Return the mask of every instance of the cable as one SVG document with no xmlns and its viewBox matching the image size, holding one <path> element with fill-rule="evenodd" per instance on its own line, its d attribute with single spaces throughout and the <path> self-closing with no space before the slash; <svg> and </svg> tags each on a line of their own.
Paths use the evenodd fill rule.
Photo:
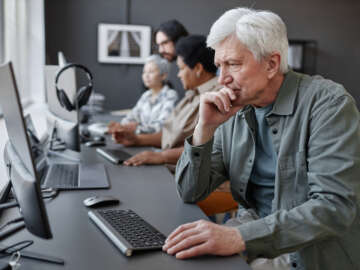
<svg viewBox="0 0 360 270">
<path fill-rule="evenodd" d="M 20 217 L 16 218 L 12 220 L 9 221 L 1 226 L 0 227 L 0 231 L 3 230 L 3 229 L 11 224 L 19 222 L 24 220 L 24 219 L 23 217 Z"/>
<path fill-rule="evenodd" d="M 56 197 L 58 195 L 59 191 L 58 189 L 54 188 L 44 188 L 46 189 L 42 189 L 42 199 L 52 199 Z M 19 205 L 17 201 L 13 201 L 9 202 L 0 204 L 0 210 L 6 209 L 14 207 L 19 206 Z"/>
<path fill-rule="evenodd" d="M 6 229 L 1 232 L 0 233 L 0 240 L 5 238 L 11 235 L 21 229 L 25 227 L 25 223 L 23 221 L 16 224 L 15 225 L 10 227 L 11 228 Z"/>
<path fill-rule="evenodd" d="M 16 252 L 18 252 L 30 246 L 35 242 L 31 240 L 24 240 L 2 248 L 0 249 L 0 253 L 4 254 L 0 258 L 2 258 L 12 254 Z"/>
</svg>

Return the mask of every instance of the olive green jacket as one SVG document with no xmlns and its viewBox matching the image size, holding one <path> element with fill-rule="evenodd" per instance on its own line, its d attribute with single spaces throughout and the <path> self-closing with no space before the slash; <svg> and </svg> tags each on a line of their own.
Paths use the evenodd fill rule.
<svg viewBox="0 0 360 270">
<path fill-rule="evenodd" d="M 262 257 L 272 258 L 285 253 L 291 253 L 291 264 L 293 269 L 316 269 L 337 270 L 342 269 L 351 270 L 360 269 L 360 214 L 359 209 L 360 187 L 360 141 L 359 114 L 354 100 L 342 86 L 319 76 L 312 77 L 290 71 L 286 75 L 271 112 L 266 116 L 277 157 L 274 197 L 272 204 L 272 212 L 269 216 L 238 226 L 246 244 L 246 251 L 251 258 Z M 243 211 L 249 204 L 246 193 L 255 155 L 255 142 L 256 122 L 252 106 L 247 106 L 218 128 L 212 141 L 197 147 L 191 145 L 191 137 L 186 140 L 185 149 L 177 165 L 176 174 L 178 193 L 185 202 L 195 202 L 205 198 L 224 181 L 230 178 L 232 195 L 239 203 L 239 212 Z"/>
</svg>

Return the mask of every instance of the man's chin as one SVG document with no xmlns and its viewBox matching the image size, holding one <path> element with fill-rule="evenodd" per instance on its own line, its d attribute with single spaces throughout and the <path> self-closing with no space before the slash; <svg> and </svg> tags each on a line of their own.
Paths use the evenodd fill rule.
<svg viewBox="0 0 360 270">
<path fill-rule="evenodd" d="M 170 62 L 173 62 L 176 58 L 176 56 L 169 54 L 164 54 L 166 53 L 162 54 L 161 56 Z"/>
</svg>

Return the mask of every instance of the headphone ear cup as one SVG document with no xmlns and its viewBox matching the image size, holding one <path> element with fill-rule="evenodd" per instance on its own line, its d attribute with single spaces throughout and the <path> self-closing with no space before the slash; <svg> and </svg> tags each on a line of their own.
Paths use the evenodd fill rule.
<svg viewBox="0 0 360 270">
<path fill-rule="evenodd" d="M 87 103 L 90 97 L 92 88 L 91 86 L 83 86 L 78 92 L 76 100 L 78 103 L 78 107 L 80 108 Z"/>
<path fill-rule="evenodd" d="M 65 92 L 61 89 L 57 90 L 57 96 L 61 106 L 65 108 L 66 110 L 70 111 L 74 110 L 74 106 L 72 105 Z"/>
</svg>

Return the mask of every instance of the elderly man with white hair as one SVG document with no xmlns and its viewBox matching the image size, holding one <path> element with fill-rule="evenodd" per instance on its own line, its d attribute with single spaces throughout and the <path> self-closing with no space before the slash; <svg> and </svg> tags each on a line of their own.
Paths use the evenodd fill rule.
<svg viewBox="0 0 360 270">
<path fill-rule="evenodd" d="M 246 255 L 254 269 L 323 269 L 330 270 L 345 269 L 350 270 L 360 269 L 360 213 L 359 209 L 360 187 L 360 143 L 359 114 L 354 100 L 342 85 L 320 77 L 296 73 L 288 69 L 287 61 L 288 45 L 286 27 L 280 17 L 272 12 L 240 8 L 228 11 L 217 20 L 211 29 L 206 43 L 215 49 L 215 63 L 221 69 L 219 82 L 225 87 L 218 92 L 204 94 L 201 98 L 199 119 L 193 135 L 186 139 L 184 151 L 177 165 L 176 176 L 178 193 L 185 202 L 201 201 L 226 180 L 230 179 L 233 197 L 239 202 L 238 218 L 230 221 L 232 226 L 222 226 L 204 220 L 182 225 L 170 234 L 163 249 L 181 259 L 207 254 L 226 256 L 238 253 Z"/>
</svg>

